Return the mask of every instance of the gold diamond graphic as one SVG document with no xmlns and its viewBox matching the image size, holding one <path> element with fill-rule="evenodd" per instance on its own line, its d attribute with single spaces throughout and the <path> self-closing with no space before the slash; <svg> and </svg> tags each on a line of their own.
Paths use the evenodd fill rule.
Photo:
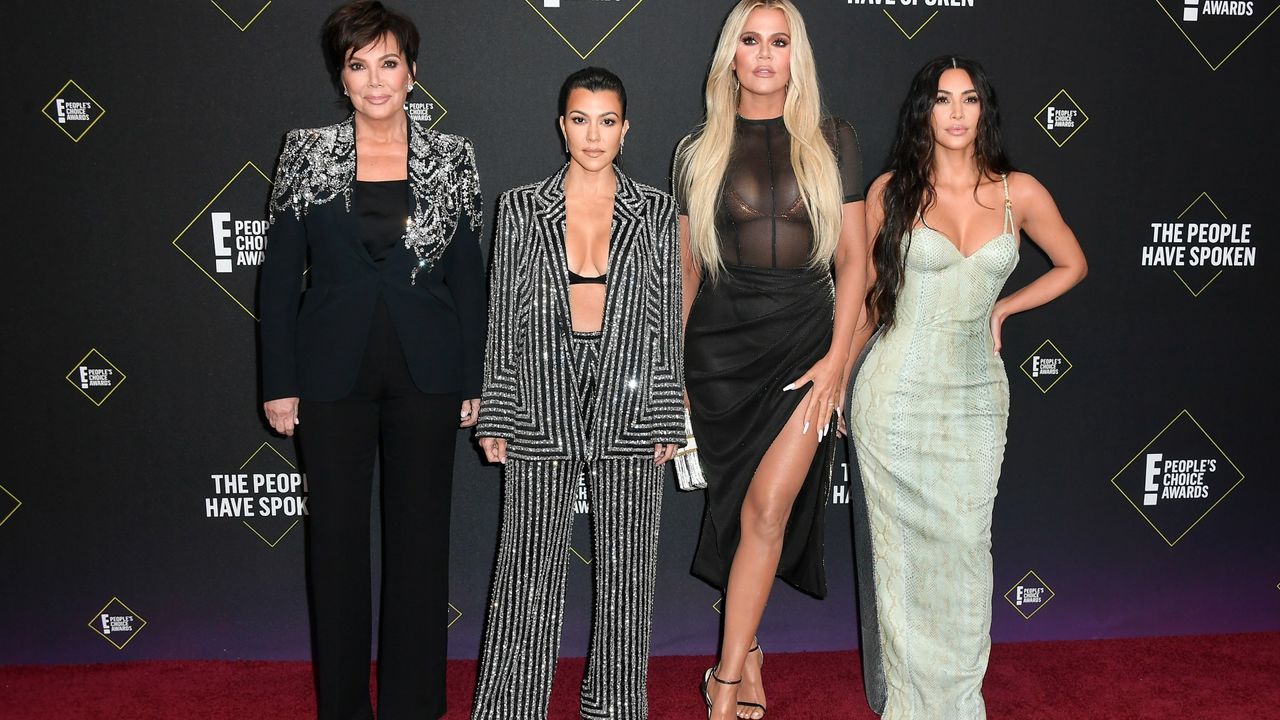
<svg viewBox="0 0 1280 720">
<path fill-rule="evenodd" d="M 21 507 L 22 503 L 19 499 L 8 490 L 4 486 L 0 485 L 0 493 L 9 498 L 13 502 L 13 506 L 0 518 L 0 526 L 3 526 L 16 511 Z"/>
<path fill-rule="evenodd" d="M 1180 220 L 1185 216 L 1202 200 L 1206 200 L 1211 205 L 1213 209 L 1224 221 L 1228 219 L 1227 216 L 1218 205 L 1206 192 L 1203 192 L 1176 217 Z M 1199 290 L 1195 290 L 1183 275 L 1176 268 L 1172 271 L 1193 296 L 1198 298 L 1218 277 L 1222 275 L 1223 271 L 1219 270 L 1202 285 Z"/>
<path fill-rule="evenodd" d="M 244 311 L 256 320 L 259 319 L 240 298 L 236 297 L 232 292 L 179 244 L 185 234 L 194 226 L 231 186 L 249 170 L 254 171 L 246 176 L 251 178 L 255 175 L 265 181 L 268 189 L 272 186 L 272 181 L 251 161 L 247 161 L 213 197 L 210 201 L 195 214 L 191 220 L 175 237 L 171 244 L 193 263 L 198 269 L 216 285 Z"/>
<path fill-rule="evenodd" d="M 414 86 L 417 90 L 430 99 L 432 105 L 439 108 L 439 112 L 425 119 L 422 115 L 429 112 L 428 103 L 411 99 L 408 102 L 410 116 L 417 121 L 426 125 L 427 129 L 434 129 L 448 113 L 447 109 L 437 98 L 418 82 L 414 81 Z"/>
<path fill-rule="evenodd" d="M 69 79 L 50 99 L 40 112 L 73 141 L 77 143 L 105 116 L 106 112 L 102 105 L 73 80 Z M 60 97 L 64 94 L 69 87 L 73 87 L 93 104 L 99 111 L 97 116 L 77 135 L 68 132 L 64 123 L 60 123 L 55 116 L 49 114 L 49 106 L 55 106 Z"/>
<path fill-rule="evenodd" d="M 447 603 L 448 619 L 447 628 L 451 628 L 463 615 L 452 603 Z"/>
<path fill-rule="evenodd" d="M 1031 569 L 1005 593 L 1004 598 L 1025 620 L 1029 620 L 1054 598 L 1057 594 Z M 1016 601 L 1016 591 L 1018 587 L 1027 585 L 1027 578 L 1034 578 L 1037 587 L 1042 587 L 1048 592 L 1048 597 L 1037 604 L 1036 609 L 1028 613 L 1024 612 L 1023 607 L 1018 605 Z"/>
<path fill-rule="evenodd" d="M 1280 4 L 1268 14 L 1216 63 L 1212 61 L 1192 38 L 1188 35 L 1179 22 L 1160 1 L 1156 0 L 1157 7 L 1165 14 L 1200 57 L 1204 60 L 1211 70 L 1216 72 L 1230 57 L 1252 38 L 1257 31 L 1280 10 Z"/>
<path fill-rule="evenodd" d="M 584 52 L 573 42 L 547 17 L 533 0 L 525 0 L 525 3 L 576 53 L 580 59 L 585 60 L 627 20 L 645 0 L 637 0 L 613 26 L 588 49 Z M 546 7 L 560 7 L 558 2 L 554 5 L 546 5 Z"/>
<path fill-rule="evenodd" d="M 941 12 L 936 10 L 931 14 L 912 32 L 908 32 L 887 9 L 882 9 L 882 11 L 905 37 L 909 40 L 913 40 L 920 32 L 927 25 Z"/>
<path fill-rule="evenodd" d="M 723 595 L 718 597 L 711 607 L 718 614 L 722 614 L 722 607 Z"/>
<path fill-rule="evenodd" d="M 210 0 L 215 7 L 242 32 L 246 31 L 270 5 L 271 1 L 269 0 L 258 9 L 246 22 L 242 23 L 234 17 L 216 0 Z"/>
<path fill-rule="evenodd" d="M 1072 369 L 1073 365 L 1051 340 L 1046 339 L 1033 353 L 1026 358 L 1020 368 L 1024 373 L 1042 392 L 1042 394 L 1046 394 Z M 1031 372 L 1028 369 L 1028 364 L 1032 364 L 1033 358 L 1037 357 L 1046 346 L 1049 346 L 1053 351 L 1066 365 L 1066 369 L 1059 372 L 1056 378 L 1047 387 L 1043 385 L 1034 374 L 1034 367 Z"/>
<path fill-rule="evenodd" d="M 576 549 L 572 546 L 570 546 L 570 552 L 585 564 L 590 565 L 592 564 L 592 560 L 587 558 Z"/>
<path fill-rule="evenodd" d="M 119 650 L 123 650 L 140 632 L 147 625 L 147 621 L 117 598 L 113 597 L 87 623 L 88 627 L 93 630 L 101 637 L 109 642 Z M 105 632 L 101 626 L 101 618 L 114 603 L 138 620 L 140 624 L 136 626 L 123 643 L 117 642 L 115 638 L 111 637 L 111 633 Z"/>
<path fill-rule="evenodd" d="M 301 517 L 292 523 L 273 541 L 261 532 L 246 520 L 242 520 L 243 524 L 247 527 L 273 550 L 301 521 Z M 251 462 L 265 449 L 274 454 L 290 468 L 297 470 L 296 466 L 278 451 L 269 443 L 264 441 L 260 447 L 238 468 L 242 470 Z"/>
<path fill-rule="evenodd" d="M 1062 89 L 1043 107 L 1036 113 L 1035 122 L 1060 149 L 1088 122 L 1089 118 L 1080 105 L 1066 90 Z M 1072 107 L 1085 119 L 1075 124 L 1073 131 L 1060 141 L 1054 135 L 1042 120 L 1045 111 L 1055 104 L 1062 95 L 1068 99 Z"/>
<path fill-rule="evenodd" d="M 96 406 L 100 407 L 123 383 L 127 379 L 126 375 L 95 348 L 91 348 L 71 369 L 65 377 L 69 382 Z M 119 375 L 119 381 L 112 384 L 108 392 L 100 399 L 96 399 L 87 392 L 80 382 L 74 379 L 80 369 L 90 357 L 95 357 L 103 363 L 107 365 Z"/>
<path fill-rule="evenodd" d="M 1244 474 L 1200 424 L 1185 408 L 1172 420 L 1118 472 L 1111 478 L 1111 483 L 1168 545 L 1172 548 L 1217 507 L 1244 479 Z M 1171 539 L 1142 508 L 1134 502 L 1117 481 L 1131 466 L 1146 454 L 1147 450 L 1184 417 L 1189 420 L 1235 472 L 1237 477 L 1234 483 L 1211 505 L 1177 536 Z"/>
</svg>

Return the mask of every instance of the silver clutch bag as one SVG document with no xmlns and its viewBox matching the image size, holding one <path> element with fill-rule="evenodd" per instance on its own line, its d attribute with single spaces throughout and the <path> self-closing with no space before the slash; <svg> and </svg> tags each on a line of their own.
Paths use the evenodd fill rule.
<svg viewBox="0 0 1280 720">
<path fill-rule="evenodd" d="M 683 491 L 688 491 L 705 489 L 707 485 L 698 457 L 696 441 L 694 437 L 688 408 L 685 412 L 685 430 L 687 438 L 686 446 L 678 450 L 674 459 L 676 476 L 678 488 Z"/>
</svg>

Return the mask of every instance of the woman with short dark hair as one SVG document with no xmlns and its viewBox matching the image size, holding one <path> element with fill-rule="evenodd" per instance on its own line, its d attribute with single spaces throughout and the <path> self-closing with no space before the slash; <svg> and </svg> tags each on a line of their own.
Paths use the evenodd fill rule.
<svg viewBox="0 0 1280 720">
<path fill-rule="evenodd" d="M 409 118 L 404 107 L 413 86 L 419 37 L 411 20 L 377 2 L 359 1 L 339 7 L 323 25 L 324 52 L 336 86 L 349 101 L 353 116 L 333 126 L 290 131 L 285 141 L 270 202 L 271 226 L 260 294 L 264 410 L 274 430 L 297 438 L 310 489 L 307 552 L 317 703 L 320 720 L 372 719 L 369 689 L 370 625 L 370 502 L 375 453 L 381 446 L 382 578 L 378 656 L 378 716 L 383 719 L 441 717 L 445 711 L 449 515 L 456 428 L 473 426 L 478 416 L 485 323 L 484 271 L 479 242 L 481 219 L 479 183 L 471 144 L 464 138 L 430 131 Z M 309 287 L 299 296 L 307 255 Z"/>
<path fill-rule="evenodd" d="M 608 70 L 587 68 L 569 76 L 560 92 L 560 126 L 569 155 L 568 165 L 549 178 L 502 194 L 492 262 L 490 321 L 478 437 L 490 461 L 505 464 L 501 533 L 473 715 L 476 720 L 530 720 L 546 718 L 562 623 L 569 544 L 579 479 L 585 476 L 591 515 L 595 604 L 586 674 L 581 687 L 581 716 L 641 720 L 648 717 L 646 683 L 664 465 L 684 441 L 680 318 L 681 292 L 676 206 L 671 196 L 626 177 L 614 164 L 628 129 L 625 91 L 620 80 Z"/>
</svg>

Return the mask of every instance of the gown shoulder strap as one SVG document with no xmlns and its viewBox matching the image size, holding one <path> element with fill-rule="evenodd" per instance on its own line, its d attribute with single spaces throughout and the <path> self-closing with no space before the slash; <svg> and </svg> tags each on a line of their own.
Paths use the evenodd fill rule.
<svg viewBox="0 0 1280 720">
<path fill-rule="evenodd" d="M 1012 205 L 1009 190 L 1008 176 L 1006 172 L 1001 174 L 1004 192 L 1004 199 L 1005 207 L 1003 233 L 1008 234 L 1013 232 L 1013 218 Z"/>
</svg>

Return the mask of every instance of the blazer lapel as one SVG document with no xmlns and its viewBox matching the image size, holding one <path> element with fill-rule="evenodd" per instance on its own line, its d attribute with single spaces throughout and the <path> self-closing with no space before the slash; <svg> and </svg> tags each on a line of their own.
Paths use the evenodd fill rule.
<svg viewBox="0 0 1280 720">
<path fill-rule="evenodd" d="M 606 290 L 601 342 L 603 348 L 609 348 L 613 339 L 615 323 L 608 320 L 618 317 L 619 310 L 618 305 L 633 302 L 634 297 L 627 295 L 628 291 L 634 295 L 636 283 L 643 283 L 643 271 L 638 271 L 634 265 L 637 260 L 631 257 L 637 245 L 645 235 L 642 214 L 643 199 L 634 182 L 615 169 L 617 180 L 617 188 L 615 193 L 608 265 L 609 280 Z M 617 353 L 605 352 L 601 362 L 606 362 Z"/>
<path fill-rule="evenodd" d="M 547 279 L 556 308 L 558 323 L 566 335 L 571 331 L 572 326 L 568 300 L 568 274 L 565 247 L 565 222 L 566 214 L 563 182 L 567 166 L 545 181 L 534 191 L 539 207 L 535 213 L 537 228 L 537 236 L 542 245 L 542 253 L 548 260 L 545 271 L 551 275 Z"/>
</svg>

